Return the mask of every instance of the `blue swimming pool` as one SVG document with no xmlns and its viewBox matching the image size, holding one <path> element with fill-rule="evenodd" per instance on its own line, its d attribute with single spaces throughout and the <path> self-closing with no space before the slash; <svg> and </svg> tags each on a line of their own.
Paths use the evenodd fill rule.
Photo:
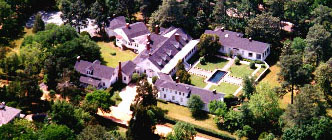
<svg viewBox="0 0 332 140">
<path fill-rule="evenodd" d="M 217 83 L 225 76 L 227 72 L 219 70 L 218 70 L 207 80 L 210 82 Z"/>
</svg>

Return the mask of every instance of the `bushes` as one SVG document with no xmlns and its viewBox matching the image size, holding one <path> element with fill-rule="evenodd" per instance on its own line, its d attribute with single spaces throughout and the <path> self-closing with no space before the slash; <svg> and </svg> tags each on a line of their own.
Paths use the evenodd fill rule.
<svg viewBox="0 0 332 140">
<path fill-rule="evenodd" d="M 140 76 L 138 73 L 134 73 L 132 76 L 131 82 L 134 83 L 136 83 L 138 80 L 139 82 Z"/>
<path fill-rule="evenodd" d="M 237 54 L 236 57 L 240 60 L 242 60 L 242 55 L 241 54 Z"/>
<path fill-rule="evenodd" d="M 264 64 L 261 65 L 262 68 L 266 68 L 266 65 Z"/>
<path fill-rule="evenodd" d="M 206 63 L 206 61 L 204 57 L 201 57 L 200 60 L 200 64 L 205 65 Z"/>
<path fill-rule="evenodd" d="M 239 58 L 235 58 L 235 63 L 236 65 L 240 65 L 240 59 Z"/>
<path fill-rule="evenodd" d="M 87 37 L 91 38 L 89 33 L 86 31 L 84 31 L 79 34 L 82 36 L 89 36 Z"/>
<path fill-rule="evenodd" d="M 157 81 L 158 77 L 157 76 L 153 76 L 152 78 L 152 82 L 153 84 Z"/>
<path fill-rule="evenodd" d="M 255 66 L 255 62 L 254 61 L 250 61 L 250 64 L 249 65 L 251 69 L 255 69 L 256 67 Z"/>
<path fill-rule="evenodd" d="M 117 55 L 116 54 L 116 52 L 111 52 L 110 54 L 113 56 Z"/>
</svg>

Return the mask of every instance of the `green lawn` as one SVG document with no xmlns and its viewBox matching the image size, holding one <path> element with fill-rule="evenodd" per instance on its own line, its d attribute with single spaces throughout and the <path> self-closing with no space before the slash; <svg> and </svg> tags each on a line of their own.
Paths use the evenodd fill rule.
<svg viewBox="0 0 332 140">
<path fill-rule="evenodd" d="M 212 58 L 209 62 L 208 60 L 205 65 L 203 65 L 199 63 L 195 66 L 197 67 L 205 70 L 209 70 L 212 71 L 216 69 L 222 69 L 228 62 L 228 60 L 217 57 Z"/>
<path fill-rule="evenodd" d="M 97 43 L 101 48 L 101 50 L 102 56 L 107 63 L 107 66 L 114 67 L 114 68 L 118 66 L 118 63 L 119 61 L 124 62 L 130 60 L 132 60 L 138 55 L 129 50 L 123 51 L 119 48 L 114 46 L 115 45 L 111 42 L 97 42 Z M 114 56 L 110 54 L 115 52 L 116 54 Z"/>
<path fill-rule="evenodd" d="M 245 76 L 249 76 L 253 73 L 255 69 L 250 69 L 249 65 L 241 64 L 242 65 L 237 65 L 233 64 L 230 68 L 229 71 L 231 72 L 230 75 L 235 77 L 242 78 Z"/>
<path fill-rule="evenodd" d="M 213 115 L 209 114 L 208 113 L 208 118 L 204 120 L 195 120 L 191 115 L 191 114 L 190 110 L 186 107 L 178 105 L 171 103 L 167 103 L 167 104 L 160 102 L 156 105 L 164 110 L 166 110 L 169 112 L 165 115 L 167 116 L 171 118 L 172 118 L 189 123 L 203 127 L 209 129 L 211 129 L 217 132 L 233 136 L 235 136 L 230 133 L 229 132 L 220 130 L 214 122 L 213 117 Z"/>
<path fill-rule="evenodd" d="M 200 76 L 193 75 L 192 74 L 190 78 L 191 80 L 191 84 L 198 87 L 204 88 L 207 84 L 204 82 L 205 78 Z"/>
<path fill-rule="evenodd" d="M 239 87 L 239 86 L 223 82 L 221 84 L 217 86 L 215 85 L 211 86 L 210 90 L 212 90 L 216 89 L 218 93 L 219 92 L 220 92 L 228 94 L 233 94 Z"/>
<path fill-rule="evenodd" d="M 260 68 L 256 74 L 255 75 L 257 78 L 262 72 L 263 74 L 263 71 L 267 68 Z"/>
<path fill-rule="evenodd" d="M 13 53 L 15 53 L 19 54 L 20 48 L 21 45 L 24 39 L 24 37 L 31 35 L 33 35 L 32 30 L 33 29 L 30 29 L 24 28 L 24 33 L 23 31 L 24 35 L 22 37 L 15 40 L 11 41 L 9 46 L 5 46 L 9 48 L 10 48 L 7 54 L 6 55 L 8 56 Z"/>
</svg>

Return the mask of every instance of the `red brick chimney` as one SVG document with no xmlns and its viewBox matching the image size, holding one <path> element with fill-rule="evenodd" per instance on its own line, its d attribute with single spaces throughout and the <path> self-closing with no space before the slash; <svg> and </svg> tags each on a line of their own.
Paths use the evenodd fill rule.
<svg viewBox="0 0 332 140">
<path fill-rule="evenodd" d="M 155 28 L 155 34 L 159 34 L 160 30 L 160 29 L 159 25 L 156 25 Z"/>
<path fill-rule="evenodd" d="M 176 77 L 176 83 L 179 83 L 179 77 Z"/>
<path fill-rule="evenodd" d="M 146 47 L 147 51 L 150 51 L 151 48 L 150 43 L 151 42 L 147 42 Z"/>
<path fill-rule="evenodd" d="M 148 34 L 147 37 L 148 42 L 152 41 L 151 40 L 151 34 Z"/>
<path fill-rule="evenodd" d="M 80 62 L 80 56 L 77 56 L 77 61 Z"/>
<path fill-rule="evenodd" d="M 126 28 L 130 28 L 130 24 L 128 23 L 126 23 Z"/>
<path fill-rule="evenodd" d="M 224 27 L 221 27 L 221 31 L 224 32 Z"/>
<path fill-rule="evenodd" d="M 121 84 L 122 82 L 122 69 L 121 62 L 119 60 L 119 64 L 118 75 L 118 80 Z"/>
<path fill-rule="evenodd" d="M 250 36 L 249 39 L 250 43 L 252 40 L 252 38 Z"/>
<path fill-rule="evenodd" d="M 176 41 L 180 42 L 180 36 L 177 32 L 175 35 L 175 37 Z"/>
</svg>

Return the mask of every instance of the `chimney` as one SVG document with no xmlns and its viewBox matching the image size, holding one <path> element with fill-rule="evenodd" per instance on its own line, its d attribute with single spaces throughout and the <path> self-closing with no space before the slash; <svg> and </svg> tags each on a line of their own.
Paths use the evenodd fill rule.
<svg viewBox="0 0 332 140">
<path fill-rule="evenodd" d="M 147 37 L 148 42 L 152 41 L 151 40 L 151 34 L 148 34 Z"/>
<path fill-rule="evenodd" d="M 213 92 L 215 94 L 217 94 L 216 89 L 214 89 Z"/>
<path fill-rule="evenodd" d="M 224 32 L 224 27 L 221 27 L 221 31 Z"/>
<path fill-rule="evenodd" d="M 130 24 L 128 23 L 126 23 L 126 28 L 130 29 L 128 28 L 130 28 Z"/>
<path fill-rule="evenodd" d="M 252 40 L 252 38 L 250 36 L 249 39 L 250 43 Z"/>
<path fill-rule="evenodd" d="M 122 82 L 122 69 L 121 62 L 119 60 L 119 64 L 118 75 L 118 80 L 121 84 Z"/>
<path fill-rule="evenodd" d="M 151 52 L 150 54 L 149 52 L 149 56 L 152 56 Z"/>
<path fill-rule="evenodd" d="M 80 58 L 81 60 L 80 56 L 77 56 L 77 62 L 80 62 Z"/>
<path fill-rule="evenodd" d="M 151 46 L 150 48 L 150 42 L 147 42 L 146 47 L 147 51 L 150 51 Z"/>
<path fill-rule="evenodd" d="M 155 34 L 159 34 L 160 30 L 160 29 L 159 25 L 156 25 L 155 28 Z"/>
<path fill-rule="evenodd" d="M 179 77 L 176 77 L 176 83 L 179 83 Z"/>
<path fill-rule="evenodd" d="M 113 18 L 117 17 L 116 16 L 116 14 L 113 14 Z"/>
<path fill-rule="evenodd" d="M 3 103 L 0 103 L 0 110 L 4 110 L 5 108 L 5 102 L 1 102 Z"/>
<path fill-rule="evenodd" d="M 175 38 L 178 43 L 179 41 L 180 43 L 180 36 L 177 32 L 175 35 Z"/>
</svg>

